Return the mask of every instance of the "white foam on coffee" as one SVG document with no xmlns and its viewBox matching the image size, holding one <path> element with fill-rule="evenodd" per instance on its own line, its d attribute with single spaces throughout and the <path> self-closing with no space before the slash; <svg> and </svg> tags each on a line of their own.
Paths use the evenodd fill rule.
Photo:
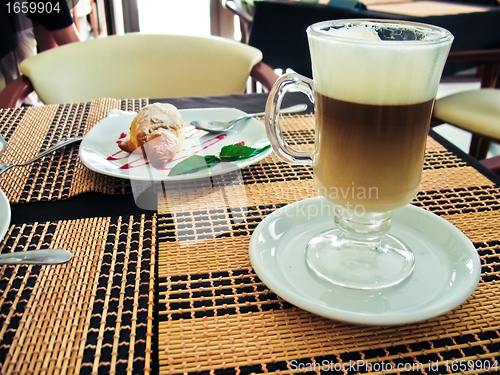
<svg viewBox="0 0 500 375">
<path fill-rule="evenodd" d="M 321 38 L 315 37 L 309 38 L 310 47 L 313 58 L 313 74 L 315 90 L 324 95 L 341 100 L 376 105 L 387 104 L 392 105 L 413 104 L 429 100 L 435 97 L 440 76 L 448 53 L 437 54 L 439 47 L 431 44 L 400 41 L 381 41 L 374 29 L 361 25 L 337 30 L 329 30 L 330 34 L 341 36 L 344 38 Z M 367 43 L 356 43 L 352 39 L 363 39 Z"/>
<path fill-rule="evenodd" d="M 353 26 L 348 26 L 336 29 L 331 27 L 328 31 L 324 31 L 326 34 L 333 35 L 340 37 L 344 37 L 351 38 L 369 40 L 374 40 L 381 41 L 376 31 L 373 27 L 365 25 L 355 25 Z"/>
</svg>

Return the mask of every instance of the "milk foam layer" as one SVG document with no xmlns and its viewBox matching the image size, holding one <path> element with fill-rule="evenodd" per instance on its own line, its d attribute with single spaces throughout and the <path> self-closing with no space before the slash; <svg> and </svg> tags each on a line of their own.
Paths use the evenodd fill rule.
<svg viewBox="0 0 500 375">
<path fill-rule="evenodd" d="M 366 25 L 351 25 L 353 26 L 348 26 L 340 28 L 330 28 L 322 31 L 326 32 L 325 33 L 333 36 L 351 38 L 369 40 L 375 40 L 380 41 L 380 38 L 375 29 L 376 28 Z"/>
<path fill-rule="evenodd" d="M 345 101 L 377 105 L 386 104 L 390 105 L 413 104 L 427 101 L 435 97 L 443 67 L 448 53 L 442 53 L 443 45 L 426 42 L 410 41 L 381 40 L 373 28 L 362 25 L 337 30 L 331 29 L 320 32 L 321 36 L 309 32 L 309 41 L 313 65 L 314 90 L 329 97 Z M 450 39 L 448 47 L 452 44 Z"/>
</svg>

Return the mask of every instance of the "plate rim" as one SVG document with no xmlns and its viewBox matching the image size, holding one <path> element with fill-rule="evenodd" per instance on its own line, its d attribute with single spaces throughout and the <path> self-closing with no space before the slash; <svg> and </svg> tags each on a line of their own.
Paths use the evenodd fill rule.
<svg viewBox="0 0 500 375">
<path fill-rule="evenodd" d="M 314 300 L 300 295 L 275 282 L 273 278 L 268 276 L 263 265 L 258 261 L 260 252 L 259 247 L 256 243 L 259 234 L 276 216 L 280 216 L 280 210 L 285 209 L 288 205 L 274 211 L 262 220 L 252 234 L 249 245 L 249 255 L 252 266 L 257 275 L 267 287 L 283 299 L 300 308 L 315 314 L 340 322 L 364 325 L 387 326 L 401 325 L 424 321 L 444 314 L 458 307 L 470 297 L 476 289 L 481 277 L 481 263 L 477 250 L 469 239 L 455 226 L 443 218 L 415 205 L 409 204 L 399 209 L 413 210 L 425 215 L 429 214 L 458 235 L 470 245 L 463 253 L 470 254 L 473 261 L 473 271 L 470 276 L 470 284 L 459 292 L 453 294 L 448 305 L 439 304 L 437 308 L 426 308 L 423 314 L 416 311 L 408 315 L 408 311 L 390 314 L 384 313 L 376 314 L 334 309 L 336 307 L 316 305 L 317 309 L 311 308 Z M 326 198 L 318 196 L 291 203 L 291 205 L 302 204 Z M 379 290 L 383 293 L 383 289 Z"/>
<path fill-rule="evenodd" d="M 2 155 L 6 148 L 7 144 L 7 143 L 4 137 L 0 134 L 0 156 Z"/>
<path fill-rule="evenodd" d="M 113 177 L 138 181 L 167 182 L 177 182 L 188 181 L 217 176 L 236 171 L 258 162 L 268 156 L 273 152 L 271 147 L 267 150 L 251 158 L 236 162 L 229 162 L 225 164 L 235 165 L 233 168 L 218 170 L 209 169 L 207 173 L 200 174 L 196 173 L 170 177 L 164 176 L 156 178 L 150 175 L 144 176 L 130 175 L 128 172 L 124 173 L 119 173 L 119 168 L 116 173 L 105 171 L 88 162 L 86 154 L 92 152 L 90 147 L 87 146 L 89 134 L 93 134 L 93 130 L 103 121 L 107 119 L 112 115 L 112 111 L 116 111 L 115 117 L 126 116 L 135 116 L 137 112 L 114 109 L 109 112 L 107 116 L 98 121 L 85 135 L 80 145 L 79 152 L 80 159 L 85 166 L 94 172 Z M 179 109 L 181 115 L 186 112 L 205 112 L 234 111 L 238 115 L 246 115 L 247 113 L 239 109 L 231 107 L 218 107 L 214 108 L 191 108 Z M 259 121 L 254 118 L 250 118 L 249 123 L 253 123 L 263 127 L 265 135 L 265 126 Z"/>
<path fill-rule="evenodd" d="M 0 188 L 0 211 L 4 211 L 2 210 L 5 209 L 5 213 L 0 220 L 0 239 L 3 239 L 8 231 L 9 227 L 10 227 L 11 217 L 11 211 L 10 204 L 4 192 Z"/>
</svg>

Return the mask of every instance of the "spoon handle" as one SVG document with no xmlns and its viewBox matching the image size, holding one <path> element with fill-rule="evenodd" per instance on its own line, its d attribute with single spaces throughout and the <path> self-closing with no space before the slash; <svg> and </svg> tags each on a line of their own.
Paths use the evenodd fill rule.
<svg viewBox="0 0 500 375">
<path fill-rule="evenodd" d="M 294 113 L 301 112 L 307 109 L 307 105 L 305 104 L 297 104 L 299 105 L 289 106 L 291 107 L 282 108 L 280 111 L 280 113 Z M 265 115 L 265 112 L 260 112 L 258 113 L 250 114 L 244 117 L 254 117 L 261 116 Z"/>
<path fill-rule="evenodd" d="M 0 254 L 0 265 L 28 264 L 37 265 L 45 265 L 67 263 L 71 259 L 72 255 L 69 251 L 61 249 L 48 249 L 44 250 L 34 250 L 13 252 L 11 253 Z"/>
<path fill-rule="evenodd" d="M 307 105 L 305 104 L 298 104 L 300 105 L 295 105 L 290 107 L 282 108 L 279 113 L 292 113 L 301 112 L 307 109 Z M 265 112 L 258 112 L 260 113 L 256 113 L 244 115 L 236 118 L 230 121 L 229 120 L 229 124 L 233 124 L 240 121 L 244 119 L 256 117 L 265 115 Z"/>
<path fill-rule="evenodd" d="M 83 139 L 82 137 L 74 138 L 71 137 L 55 145 L 50 147 L 34 157 L 27 161 L 26 161 L 18 165 L 23 166 L 29 164 L 53 152 L 72 143 L 77 142 Z"/>
</svg>

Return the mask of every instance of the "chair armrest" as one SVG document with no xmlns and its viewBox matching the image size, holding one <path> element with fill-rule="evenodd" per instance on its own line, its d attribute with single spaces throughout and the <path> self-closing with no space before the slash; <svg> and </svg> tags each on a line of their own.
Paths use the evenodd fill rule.
<svg viewBox="0 0 500 375">
<path fill-rule="evenodd" d="M 450 62 L 474 62 L 478 64 L 481 70 L 481 88 L 500 88 L 500 49 L 493 49 L 491 50 L 480 50 L 462 51 L 450 52 L 447 61 Z"/>
<path fill-rule="evenodd" d="M 493 50 L 488 50 L 460 51 L 450 52 L 448 56 L 448 61 L 470 61 L 483 63 L 486 62 L 496 61 L 500 62 L 500 49 L 491 49 Z"/>
<path fill-rule="evenodd" d="M 262 84 L 263 87 L 269 91 L 270 91 L 276 81 L 279 77 L 270 66 L 262 62 L 257 63 L 251 71 L 250 76 Z"/>
<path fill-rule="evenodd" d="M 500 174 L 500 156 L 497 156 L 487 159 L 480 160 L 480 163 L 484 166 L 491 170 L 495 173 Z"/>
<path fill-rule="evenodd" d="M 12 108 L 18 106 L 19 102 L 26 98 L 34 89 L 28 77 L 22 75 L 17 78 L 9 83 L 5 87 L 0 93 L 0 108 Z"/>
</svg>

